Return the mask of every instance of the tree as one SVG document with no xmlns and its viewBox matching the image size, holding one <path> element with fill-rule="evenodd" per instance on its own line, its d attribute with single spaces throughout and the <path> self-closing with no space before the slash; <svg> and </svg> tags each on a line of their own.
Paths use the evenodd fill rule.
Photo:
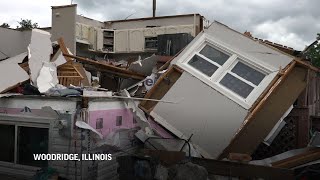
<svg viewBox="0 0 320 180">
<path fill-rule="evenodd" d="M 38 23 L 32 23 L 32 21 L 28 19 L 21 19 L 21 21 L 17 23 L 19 23 L 19 26 L 17 26 L 17 30 L 28 30 L 40 27 L 38 25 Z"/>
<path fill-rule="evenodd" d="M 4 24 L 0 25 L 0 27 L 7 28 L 11 27 L 10 26 L 10 25 L 6 23 L 2 23 Z"/>
<path fill-rule="evenodd" d="M 318 38 L 317 36 L 317 41 L 311 45 L 311 46 L 308 51 L 307 49 L 306 55 L 307 53 L 307 58 L 311 60 L 311 63 L 315 66 L 320 68 L 320 33 L 317 34 Z"/>
</svg>

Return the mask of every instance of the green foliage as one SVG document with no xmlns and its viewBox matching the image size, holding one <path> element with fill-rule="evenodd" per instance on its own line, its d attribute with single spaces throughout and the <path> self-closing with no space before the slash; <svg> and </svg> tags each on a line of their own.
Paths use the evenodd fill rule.
<svg viewBox="0 0 320 180">
<path fill-rule="evenodd" d="M 318 38 L 317 36 L 318 43 L 316 43 L 311 47 L 310 48 L 307 52 L 307 56 L 311 61 L 312 64 L 317 67 L 320 67 L 320 33 L 318 33 Z"/>
<path fill-rule="evenodd" d="M 2 23 L 4 24 L 0 25 L 0 27 L 7 28 L 11 27 L 10 26 L 10 25 L 6 23 Z"/>
<path fill-rule="evenodd" d="M 32 23 L 32 21 L 28 19 L 21 19 L 21 21 L 17 23 L 19 23 L 19 26 L 17 26 L 17 30 L 28 30 L 40 27 L 38 25 L 38 23 Z"/>
</svg>

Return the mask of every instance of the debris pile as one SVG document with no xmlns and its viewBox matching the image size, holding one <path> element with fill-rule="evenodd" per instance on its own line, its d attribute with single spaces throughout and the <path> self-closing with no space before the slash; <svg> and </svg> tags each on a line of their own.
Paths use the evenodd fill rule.
<svg viewBox="0 0 320 180">
<path fill-rule="evenodd" d="M 286 123 L 287 118 L 299 108 L 295 103 L 310 85 L 308 79 L 312 73 L 319 73 L 318 69 L 306 62 L 270 47 L 262 41 L 256 41 L 241 34 L 218 22 L 214 22 L 209 28 L 199 33 L 197 37 L 182 50 L 176 50 L 168 56 L 154 54 L 145 58 L 139 57 L 120 61 L 91 59 L 72 54 L 61 38 L 54 42 L 50 41 L 51 33 L 36 29 L 32 30 L 29 45 L 25 52 L 1 61 L 0 68 L 1 115 L 6 119 L 21 118 L 37 119 L 38 126 L 45 124 L 50 133 L 50 152 L 79 153 L 113 152 L 117 160 L 109 164 L 117 173 L 122 180 L 131 177 L 146 179 L 204 179 L 221 177 L 278 179 L 309 176 L 307 169 L 320 163 L 319 132 L 315 132 L 312 138 L 308 138 L 309 128 L 305 139 L 301 140 L 302 131 L 297 132 L 295 138 L 299 140 L 299 145 L 270 157 L 259 159 L 259 156 L 253 156 L 262 145 L 272 147 L 284 130 L 291 123 Z M 93 174 L 98 177 L 105 172 L 103 168 L 106 162 L 92 162 L 85 172 L 81 171 L 81 177 L 87 177 Z M 21 106 L 20 102 L 26 102 L 23 98 L 15 102 L 10 97 L 41 97 L 39 101 L 28 102 L 24 111 L 17 112 Z M 133 148 L 134 156 L 124 156 L 121 152 Z M 294 125 L 299 131 L 306 126 L 301 120 Z M 70 177 L 69 170 L 57 170 L 66 177 Z M 51 162 L 50 167 L 60 168 L 63 166 Z M 45 123 L 39 122 L 43 116 L 50 120 Z M 78 177 L 78 166 L 75 162 L 75 177 Z M 51 106 L 51 111 L 44 111 L 43 106 Z M 293 128 L 289 129 L 289 133 L 294 133 Z"/>
</svg>

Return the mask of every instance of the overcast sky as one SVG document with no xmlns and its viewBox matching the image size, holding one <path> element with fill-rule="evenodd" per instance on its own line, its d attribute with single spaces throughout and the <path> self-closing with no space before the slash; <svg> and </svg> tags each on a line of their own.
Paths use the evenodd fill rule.
<svg viewBox="0 0 320 180">
<path fill-rule="evenodd" d="M 320 32 L 320 0 L 157 0 L 157 15 L 169 15 L 189 13 L 199 13 L 204 16 L 210 21 L 217 20 L 240 32 L 249 31 L 256 37 L 266 39 L 301 50 L 307 45 L 314 41 L 318 32 Z M 78 13 L 88 17 L 103 21 L 110 20 L 123 19 L 130 15 L 130 18 L 135 18 L 152 16 L 152 0 L 73 0 L 73 3 L 78 4 Z M 0 0 L 0 23 L 6 22 L 13 28 L 17 27 L 17 23 L 21 18 L 30 19 L 43 27 L 51 26 L 51 5 L 63 5 L 70 4 L 72 0 Z"/>
</svg>

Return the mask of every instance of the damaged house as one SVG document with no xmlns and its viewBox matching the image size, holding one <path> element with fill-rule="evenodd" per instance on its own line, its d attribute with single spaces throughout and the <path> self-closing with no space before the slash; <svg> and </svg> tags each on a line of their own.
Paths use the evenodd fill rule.
<svg viewBox="0 0 320 180">
<path fill-rule="evenodd" d="M 3 152 L 0 156 L 0 174 L 6 174 L 25 179 L 34 178 L 36 174 L 48 174 L 70 179 L 133 179 L 130 173 L 151 179 L 156 172 L 145 164 L 147 159 L 158 153 L 172 165 L 178 161 L 187 159 L 206 168 L 203 174 L 223 175 L 231 177 L 272 179 L 276 177 L 286 178 L 294 176 L 291 169 L 319 159 L 320 153 L 316 148 L 318 136 L 314 135 L 311 142 L 312 148 L 292 151 L 259 161 L 249 161 L 261 143 L 271 144 L 283 126 L 284 118 L 296 108 L 292 106 L 299 101 L 314 101 L 319 99 L 306 100 L 311 91 L 316 95 L 319 91 L 311 88 L 310 74 L 315 75 L 319 70 L 294 56 L 297 52 L 292 49 L 268 42 L 263 42 L 236 31 L 223 24 L 215 21 L 208 28 L 204 28 L 204 18 L 199 14 L 191 14 L 100 22 L 77 14 L 77 5 L 52 6 L 52 27 L 25 31 L 0 28 L 0 48 L 6 54 L 0 54 L 0 94 L 0 133 L 3 144 Z M 112 161 L 35 161 L 32 155 L 36 153 L 53 154 L 112 154 Z M 298 129 L 304 129 L 305 133 L 296 133 L 304 137 L 303 148 L 309 141 L 309 124 L 302 124 Z M 241 162 L 232 162 L 237 158 L 229 156 L 240 155 Z M 135 157 L 137 162 L 126 159 L 128 155 Z M 318 113 L 317 107 L 310 110 Z M 308 107 L 302 107 L 305 111 L 309 111 Z"/>
<path fill-rule="evenodd" d="M 202 32 L 171 62 L 170 67 L 147 94 L 145 98 L 168 100 L 180 102 L 176 104 L 164 104 L 156 102 L 142 101 L 139 106 L 146 112 L 158 123 L 178 138 L 190 139 L 202 156 L 214 159 L 222 159 L 228 157 L 229 153 L 239 153 L 251 155 L 257 147 L 268 135 L 277 123 L 290 108 L 307 84 L 306 77 L 311 66 L 295 58 L 272 47 L 254 40 L 243 35 L 218 22 L 214 22 L 210 27 Z"/>
</svg>

